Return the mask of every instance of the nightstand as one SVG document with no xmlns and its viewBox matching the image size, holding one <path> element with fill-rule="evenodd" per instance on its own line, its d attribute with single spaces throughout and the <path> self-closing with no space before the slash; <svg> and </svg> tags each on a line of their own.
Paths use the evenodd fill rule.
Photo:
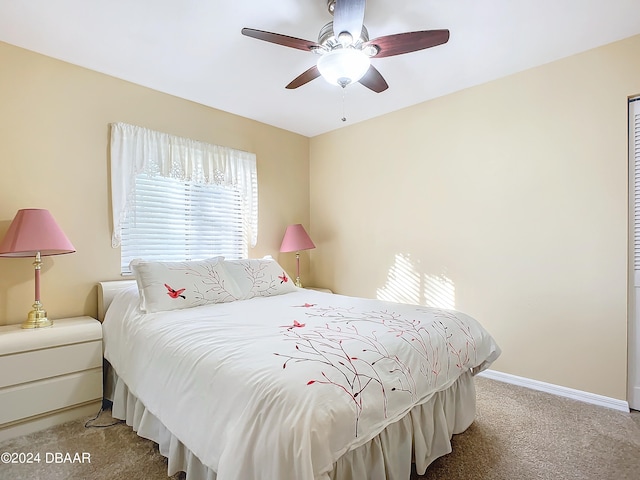
<svg viewBox="0 0 640 480">
<path fill-rule="evenodd" d="M 304 287 L 304 288 L 312 290 L 320 291 L 326 293 L 333 293 L 332 290 L 324 288 L 316 287 Z"/>
<path fill-rule="evenodd" d="M 103 378 L 102 369 L 102 325 L 95 319 L 87 316 L 54 320 L 53 327 L 38 329 L 23 329 L 18 325 L 0 326 L 0 414 L 0 441 L 37 431 L 63 422 L 97 413 L 101 407 Z"/>
</svg>

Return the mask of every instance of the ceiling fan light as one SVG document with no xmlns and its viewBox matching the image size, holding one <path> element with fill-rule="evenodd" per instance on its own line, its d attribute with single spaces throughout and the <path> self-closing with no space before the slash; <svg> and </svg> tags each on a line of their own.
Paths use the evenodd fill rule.
<svg viewBox="0 0 640 480">
<path fill-rule="evenodd" d="M 378 54 L 379 50 L 379 48 L 375 45 L 370 44 L 362 48 L 363 53 L 364 53 L 369 57 L 373 57 Z"/>
<path fill-rule="evenodd" d="M 321 56 L 317 63 L 318 69 L 325 80 L 334 85 L 345 87 L 349 84 L 357 82 L 363 77 L 369 68 L 370 64 L 370 59 L 366 54 L 359 50 L 351 48 L 336 49 Z"/>
</svg>

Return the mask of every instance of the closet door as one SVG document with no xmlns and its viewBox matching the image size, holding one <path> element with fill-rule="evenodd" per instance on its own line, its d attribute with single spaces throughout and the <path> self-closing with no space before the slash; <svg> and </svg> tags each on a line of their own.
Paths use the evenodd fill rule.
<svg viewBox="0 0 640 480">
<path fill-rule="evenodd" d="M 628 399 L 630 407 L 636 410 L 640 410 L 640 97 L 629 99 L 629 154 L 630 184 L 631 236 L 632 254 L 631 283 L 628 337 Z"/>
</svg>

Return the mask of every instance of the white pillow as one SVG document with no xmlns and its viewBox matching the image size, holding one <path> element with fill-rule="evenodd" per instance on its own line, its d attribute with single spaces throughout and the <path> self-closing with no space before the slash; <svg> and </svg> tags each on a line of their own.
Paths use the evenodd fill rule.
<svg viewBox="0 0 640 480">
<path fill-rule="evenodd" d="M 199 261 L 171 262 L 155 262 L 136 259 L 131 262 L 130 267 L 134 274 L 137 282 L 141 301 L 140 306 L 142 311 L 148 313 L 188 308 L 207 304 L 233 301 L 239 299 L 240 293 L 235 283 L 229 276 L 223 265 L 223 256 Z"/>
<path fill-rule="evenodd" d="M 288 293 L 297 291 L 293 280 L 275 260 L 270 257 L 259 259 L 224 260 L 224 264 L 235 284 L 238 287 L 241 299 L 248 299 L 260 296 L 264 297 Z"/>
</svg>

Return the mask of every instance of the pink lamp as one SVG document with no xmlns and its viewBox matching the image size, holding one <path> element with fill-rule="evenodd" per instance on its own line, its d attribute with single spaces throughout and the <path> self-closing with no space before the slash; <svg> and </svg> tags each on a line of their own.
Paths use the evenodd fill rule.
<svg viewBox="0 0 640 480">
<path fill-rule="evenodd" d="M 280 252 L 284 253 L 296 251 L 297 275 L 295 285 L 298 287 L 302 287 L 300 279 L 300 251 L 315 248 L 314 244 L 305 230 L 302 224 L 296 224 L 292 225 L 289 225 L 286 230 L 280 248 Z"/>
<path fill-rule="evenodd" d="M 74 247 L 57 224 L 48 210 L 40 209 L 23 209 L 18 211 L 8 230 L 0 246 L 0 257 L 29 257 L 36 256 L 33 264 L 35 268 L 35 301 L 26 321 L 22 324 L 22 328 L 39 328 L 52 326 L 53 322 L 47 318 L 47 314 L 40 301 L 40 272 L 42 263 L 41 256 L 47 256 L 71 253 L 76 251 Z"/>
</svg>

